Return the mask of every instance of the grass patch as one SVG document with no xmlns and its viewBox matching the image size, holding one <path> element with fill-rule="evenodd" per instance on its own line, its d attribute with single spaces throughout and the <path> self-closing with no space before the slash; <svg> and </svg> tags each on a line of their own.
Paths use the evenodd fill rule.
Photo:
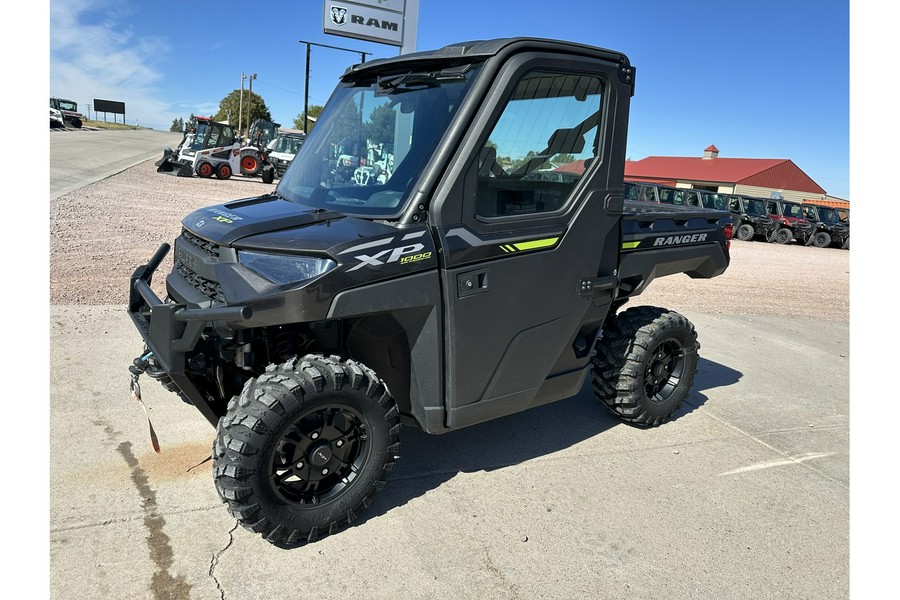
<svg viewBox="0 0 900 600">
<path fill-rule="evenodd" d="M 90 127 L 100 129 L 134 130 L 152 129 L 145 127 L 120 123 L 108 122 L 84 119 L 82 123 L 84 127 Z"/>
</svg>

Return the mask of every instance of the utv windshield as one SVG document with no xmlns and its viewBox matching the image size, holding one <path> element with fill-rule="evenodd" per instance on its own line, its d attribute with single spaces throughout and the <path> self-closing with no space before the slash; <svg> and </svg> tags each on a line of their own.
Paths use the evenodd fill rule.
<svg viewBox="0 0 900 600">
<path fill-rule="evenodd" d="M 819 219 L 824 223 L 829 224 L 835 224 L 841 221 L 840 217 L 838 213 L 835 209 L 819 207 L 818 210 Z"/>
<path fill-rule="evenodd" d="M 717 194 L 713 193 L 705 193 L 701 194 L 703 206 L 708 209 L 727 210 L 725 202 L 723 198 Z"/>
<path fill-rule="evenodd" d="M 274 142 L 271 148 L 272 152 L 294 155 L 298 152 L 303 143 L 303 138 L 294 136 L 279 136 Z"/>
<path fill-rule="evenodd" d="M 481 66 L 466 65 L 437 71 L 384 74 L 341 85 L 335 91 L 277 188 L 277 193 L 287 200 L 316 208 L 323 208 L 354 216 L 384 218 L 399 216 L 417 180 L 431 157 Z"/>
<path fill-rule="evenodd" d="M 767 213 L 764 201 L 759 199 L 745 199 L 745 206 L 747 214 L 755 216 L 765 216 L 769 213 Z"/>
<path fill-rule="evenodd" d="M 783 203 L 783 212 L 785 217 L 789 217 L 793 218 L 804 219 L 805 217 L 801 208 L 800 204 Z"/>
</svg>

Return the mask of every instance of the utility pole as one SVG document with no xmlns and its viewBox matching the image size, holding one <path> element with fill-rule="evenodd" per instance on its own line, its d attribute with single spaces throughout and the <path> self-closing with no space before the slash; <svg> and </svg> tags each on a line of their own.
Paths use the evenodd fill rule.
<svg viewBox="0 0 900 600">
<path fill-rule="evenodd" d="M 257 78 L 257 74 L 255 73 L 247 77 L 249 81 L 248 94 L 248 112 L 247 110 L 248 118 L 247 124 L 248 128 L 248 134 L 251 123 L 251 116 L 252 94 L 252 81 Z"/>
<path fill-rule="evenodd" d="M 308 103 L 309 93 L 308 95 L 310 64 L 310 50 L 312 45 L 317 46 L 356 53 L 360 54 L 361 64 L 366 62 L 365 56 L 373 54 L 370 52 L 366 52 L 329 45 L 299 40 L 299 43 L 306 44 L 306 69 L 305 76 L 304 109 L 303 118 L 304 116 L 303 130 L 305 134 L 308 133 Z"/>
<path fill-rule="evenodd" d="M 242 71 L 241 76 L 241 87 L 239 99 L 239 121 L 237 130 L 240 135 L 242 129 L 242 125 L 243 107 L 242 108 L 244 86 L 244 82 L 246 78 L 246 76 Z"/>
</svg>

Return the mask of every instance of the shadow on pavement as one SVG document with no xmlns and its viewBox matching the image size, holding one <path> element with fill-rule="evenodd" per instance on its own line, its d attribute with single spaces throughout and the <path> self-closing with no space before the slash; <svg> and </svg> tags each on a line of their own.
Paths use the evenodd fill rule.
<svg viewBox="0 0 900 600">
<path fill-rule="evenodd" d="M 383 492 L 375 496 L 374 502 L 353 525 L 360 526 L 371 518 L 380 516 L 438 487 L 459 473 L 497 470 L 566 449 L 623 423 L 599 404 L 594 397 L 588 377 L 578 396 L 442 435 L 429 435 L 414 427 L 404 427 L 401 436 L 401 451 L 397 466 Z M 730 385 L 738 381 L 743 374 L 721 364 L 701 358 L 692 390 L 687 400 L 672 417 L 673 422 L 702 406 L 708 398 L 702 391 Z"/>
</svg>

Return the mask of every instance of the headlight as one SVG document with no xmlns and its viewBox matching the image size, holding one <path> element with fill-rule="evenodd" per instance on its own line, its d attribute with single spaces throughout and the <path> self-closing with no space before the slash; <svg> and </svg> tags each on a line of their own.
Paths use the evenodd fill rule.
<svg viewBox="0 0 900 600">
<path fill-rule="evenodd" d="M 336 263 L 330 259 L 301 256 L 296 256 L 245 251 L 238 251 L 238 260 L 242 264 L 273 282 L 279 284 L 297 283 L 317 277 L 336 267 Z"/>
</svg>

